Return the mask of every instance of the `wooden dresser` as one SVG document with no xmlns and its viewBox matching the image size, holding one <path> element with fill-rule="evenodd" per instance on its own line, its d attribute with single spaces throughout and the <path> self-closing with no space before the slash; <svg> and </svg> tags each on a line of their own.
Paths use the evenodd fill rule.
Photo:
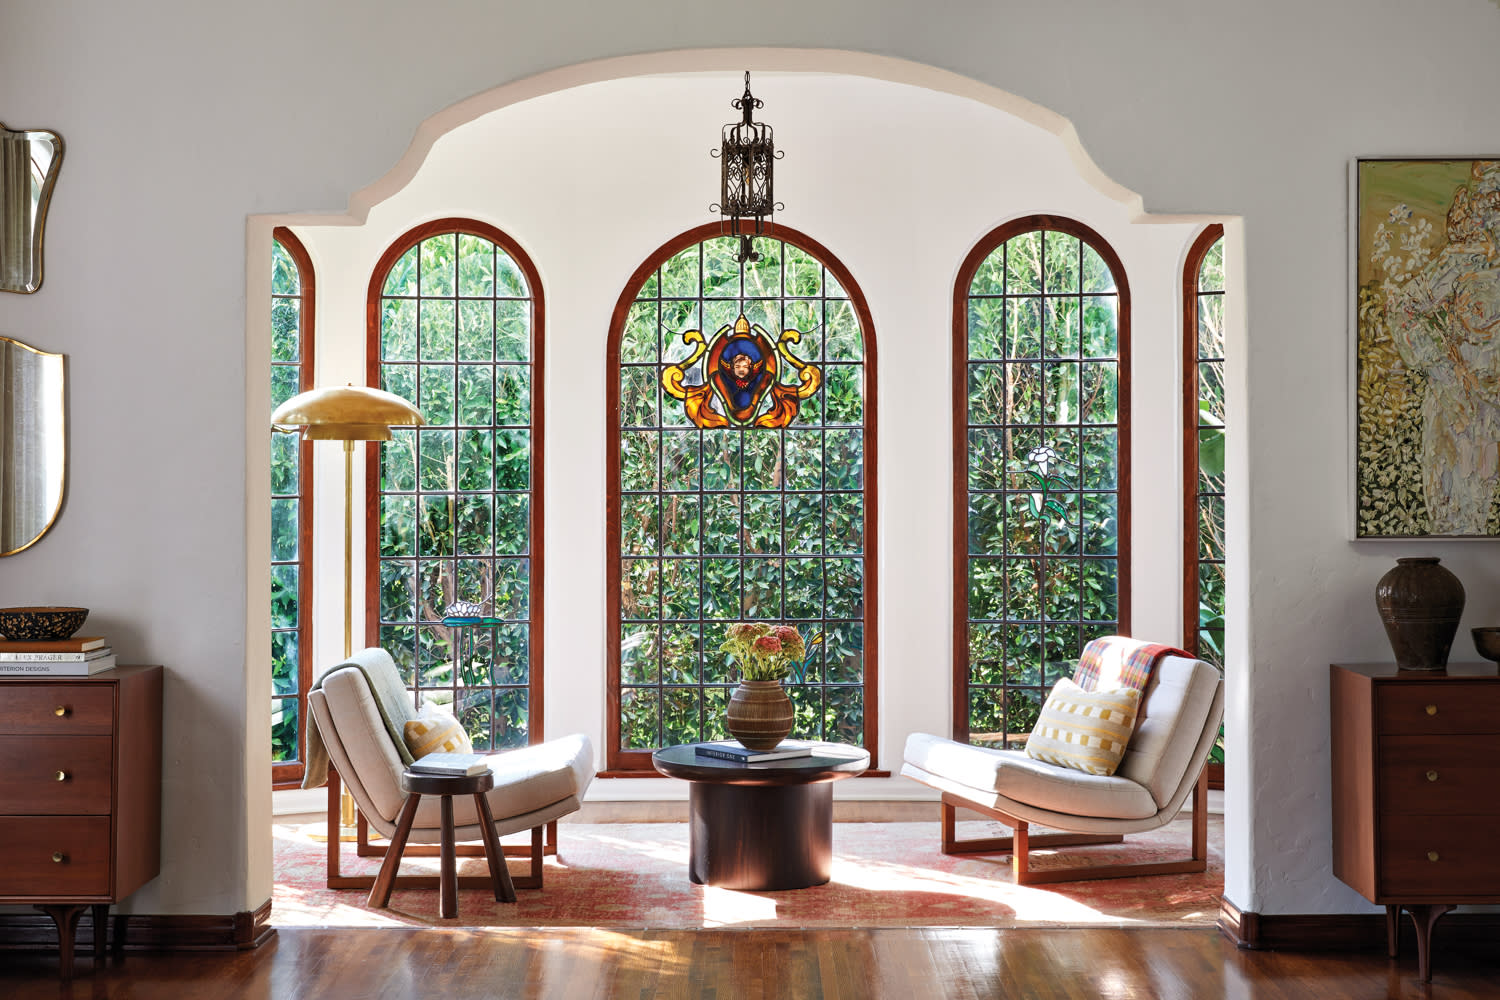
<svg viewBox="0 0 1500 1000">
<path fill-rule="evenodd" d="M 71 977 L 75 933 L 81 911 L 91 906 L 96 958 L 104 953 L 108 908 L 157 875 L 160 867 L 162 668 L 158 666 L 123 666 L 86 677 L 0 677 L 0 904 L 30 903 L 49 914 L 58 925 L 62 977 Z"/>
<path fill-rule="evenodd" d="M 1451 664 L 1444 672 L 1403 671 L 1387 663 L 1335 664 L 1331 668 L 1331 717 L 1333 857 L 1334 874 L 1372 902 L 1386 907 L 1389 954 L 1396 958 L 1399 911 L 1405 907 L 1416 925 L 1420 978 L 1430 981 L 1431 932 L 1439 918 L 1459 904 L 1500 903 L 1500 852 L 1495 849 L 1500 817 L 1500 798 L 1493 789 L 1500 774 L 1500 676 L 1494 663 Z"/>
</svg>

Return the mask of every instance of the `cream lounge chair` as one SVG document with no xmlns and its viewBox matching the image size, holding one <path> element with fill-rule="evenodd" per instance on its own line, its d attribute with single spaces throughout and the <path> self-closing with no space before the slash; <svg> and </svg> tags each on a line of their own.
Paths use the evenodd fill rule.
<svg viewBox="0 0 1500 1000">
<path fill-rule="evenodd" d="M 402 726 L 417 715 L 392 660 L 384 650 L 369 647 L 327 672 L 307 697 L 318 739 L 332 768 L 327 775 L 330 831 L 339 828 L 339 784 L 346 783 L 363 821 L 384 837 L 391 838 L 405 797 L 399 780 L 411 756 L 401 741 Z M 594 773 L 594 751 L 586 735 L 578 734 L 489 755 L 495 787 L 486 795 L 497 836 L 531 829 L 530 875 L 512 880 L 516 888 L 541 888 L 544 826 L 578 809 Z M 440 797 L 422 796 L 408 842 L 423 845 L 440 843 Z M 471 795 L 451 799 L 457 841 L 481 841 L 477 804 Z M 375 876 L 345 876 L 340 873 L 338 837 L 329 836 L 329 888 L 371 888 Z M 397 888 L 437 887 L 436 876 L 397 877 Z M 490 878 L 474 876 L 458 879 L 461 887 L 490 887 Z M 461 855 L 482 854 L 482 845 L 460 844 Z M 308 765 L 312 771 L 322 754 L 310 745 Z M 322 775 L 313 775 L 304 787 L 320 784 Z M 408 848 L 405 856 L 434 853 Z"/>
<path fill-rule="evenodd" d="M 1159 660 L 1142 697 L 1139 722 L 1115 775 L 1094 775 L 1032 759 L 1022 751 L 977 747 L 921 732 L 907 739 L 901 774 L 941 791 L 942 853 L 949 854 L 1012 852 L 1016 882 L 1022 885 L 1201 871 L 1207 867 L 1207 782 L 1205 764 L 1219 728 L 1223 710 L 1223 686 L 1220 671 L 1203 661 L 1168 655 Z M 1124 835 L 1160 828 L 1177 816 L 1189 794 L 1193 795 L 1192 854 L 1188 859 L 1032 870 L 1029 853 L 1032 848 L 1121 842 Z M 959 808 L 972 810 L 1012 828 L 1014 836 L 959 841 L 956 836 L 956 815 Z M 1061 832 L 1032 835 L 1032 824 Z"/>
</svg>

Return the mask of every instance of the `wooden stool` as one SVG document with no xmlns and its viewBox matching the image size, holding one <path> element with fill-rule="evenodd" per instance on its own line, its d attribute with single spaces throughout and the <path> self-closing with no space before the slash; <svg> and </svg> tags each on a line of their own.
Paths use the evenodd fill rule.
<svg viewBox="0 0 1500 1000">
<path fill-rule="evenodd" d="M 486 795 L 494 786 L 493 774 L 488 771 L 474 776 L 453 776 L 416 773 L 408 769 L 401 775 L 401 788 L 407 795 L 379 873 L 368 897 L 368 906 L 384 909 L 388 904 L 400 863 L 422 795 L 440 795 L 441 838 L 440 843 L 440 917 L 447 918 L 457 917 L 457 889 L 455 835 L 452 795 L 473 794 L 476 802 L 485 851 L 496 901 L 514 903 L 516 895 L 495 830 L 492 814 Z"/>
</svg>

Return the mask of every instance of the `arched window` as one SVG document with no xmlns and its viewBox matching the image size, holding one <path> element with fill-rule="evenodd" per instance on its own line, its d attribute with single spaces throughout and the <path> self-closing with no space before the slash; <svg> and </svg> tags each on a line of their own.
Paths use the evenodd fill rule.
<svg viewBox="0 0 1500 1000">
<path fill-rule="evenodd" d="M 1201 233 L 1188 252 L 1183 274 L 1184 412 L 1184 648 L 1223 670 L 1225 609 L 1225 441 L 1223 225 L 1212 224 Z M 1223 767 L 1222 736 L 1209 761 Z M 1222 786 L 1222 773 L 1211 775 L 1211 781 Z"/>
<path fill-rule="evenodd" d="M 792 737 L 828 739 L 875 748 L 877 725 L 875 623 L 875 346 L 868 306 L 846 269 L 822 246 L 785 226 L 754 244 L 762 259 L 741 265 L 734 261 L 737 244 L 711 224 L 680 235 L 653 254 L 630 278 L 615 310 L 610 333 L 607 441 L 610 651 L 609 668 L 608 768 L 620 772 L 648 770 L 653 748 L 724 737 L 723 714 L 737 676 L 719 651 L 727 624 L 741 620 L 783 623 L 826 636 L 801 679 L 786 683 L 796 713 Z M 731 336 L 741 318 L 759 368 L 748 376 L 758 388 L 734 414 L 726 373 L 742 343 Z M 820 372 L 819 389 L 801 398 L 794 388 L 808 385 L 804 365 Z M 715 413 L 697 422 L 689 414 L 702 403 Z"/>
<path fill-rule="evenodd" d="M 542 290 L 536 270 L 520 246 L 496 228 L 472 220 L 448 218 L 421 225 L 396 239 L 374 268 L 367 299 L 368 382 L 413 402 L 425 417 L 422 428 L 398 430 L 367 466 L 367 640 L 388 650 L 419 703 L 433 702 L 455 713 L 479 752 L 522 745 L 542 738 Z M 475 601 L 500 624 L 466 629 L 441 623 L 450 604 Z"/>
<path fill-rule="evenodd" d="M 291 434 L 272 434 L 271 439 L 271 533 L 272 771 L 273 787 L 297 787 L 301 783 L 305 759 L 306 694 L 311 682 L 311 526 L 312 522 L 311 443 Z M 272 261 L 271 408 L 312 387 L 313 373 L 314 272 L 307 250 L 291 231 L 281 226 L 273 231 Z"/>
<path fill-rule="evenodd" d="M 1100 635 L 1129 631 L 1129 527 L 1129 291 L 1119 258 L 1097 232 L 1070 219 L 1034 216 L 1001 226 L 982 239 L 964 262 L 955 286 L 953 341 L 955 601 L 954 738 L 1001 747 L 1029 731 L 1053 682 L 1072 673 L 1083 644 Z"/>
</svg>

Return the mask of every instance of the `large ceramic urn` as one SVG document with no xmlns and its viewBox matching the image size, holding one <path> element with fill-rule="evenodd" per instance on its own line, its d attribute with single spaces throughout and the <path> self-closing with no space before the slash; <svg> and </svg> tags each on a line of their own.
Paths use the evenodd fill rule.
<svg viewBox="0 0 1500 1000">
<path fill-rule="evenodd" d="M 789 698 L 779 680 L 742 680 L 733 693 L 725 714 L 726 728 L 740 743 L 751 750 L 766 751 L 774 748 L 790 733 L 793 722 L 793 709 Z"/>
<path fill-rule="evenodd" d="M 1466 595 L 1462 584 L 1456 576 L 1440 565 L 1438 557 L 1407 557 L 1397 559 L 1398 564 L 1381 578 L 1377 586 L 1376 602 L 1399 668 L 1407 670 L 1442 670 L 1446 668 L 1449 653 L 1465 604 Z"/>
</svg>

